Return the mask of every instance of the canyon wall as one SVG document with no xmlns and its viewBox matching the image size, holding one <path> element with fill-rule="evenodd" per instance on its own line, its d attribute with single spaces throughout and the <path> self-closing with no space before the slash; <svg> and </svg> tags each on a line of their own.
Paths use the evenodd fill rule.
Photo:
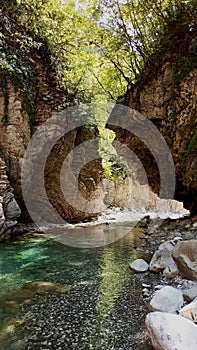
<svg viewBox="0 0 197 350">
<path fill-rule="evenodd" d="M 34 95 L 35 112 L 31 121 L 28 114 L 23 108 L 24 91 L 14 86 L 13 82 L 6 76 L 6 93 L 8 97 L 7 113 L 6 120 L 3 119 L 5 108 L 5 90 L 0 88 L 0 141 L 1 139 L 0 153 L 6 164 L 9 180 L 14 190 L 15 197 L 22 211 L 22 219 L 29 219 L 23 199 L 21 184 L 21 168 L 24 155 L 32 135 L 36 132 L 43 123 L 58 112 L 58 110 L 72 105 L 74 101 L 66 101 L 64 96 L 57 86 L 51 84 L 55 78 L 50 75 L 43 58 L 34 62 L 37 69 L 35 73 L 36 80 Z M 71 187 L 73 180 L 78 174 L 74 173 L 77 166 L 77 161 L 81 161 L 81 159 L 73 158 L 69 155 L 75 147 L 89 140 L 96 138 L 98 131 L 95 127 L 84 128 L 76 128 L 74 124 L 71 131 L 62 137 L 52 149 L 47 160 L 43 175 L 44 177 L 46 193 L 49 201 L 60 216 L 65 220 L 69 222 L 75 222 L 86 219 L 95 215 L 86 211 L 86 207 L 76 208 L 67 201 L 62 191 L 60 180 L 60 174 L 63 162 L 68 155 L 69 157 L 69 166 L 65 171 L 65 178 L 67 178 L 67 186 Z M 97 185 L 102 178 L 103 174 L 101 160 L 99 160 L 98 147 L 96 143 L 93 151 L 93 148 L 90 153 L 94 153 L 96 159 L 81 169 L 79 181 L 79 187 L 87 201 L 98 196 L 96 192 Z M 39 169 L 39 163 L 42 158 L 44 150 L 38 146 L 36 149 L 34 172 L 28 174 L 26 184 L 32 192 L 30 199 L 38 204 L 37 210 L 42 212 L 42 217 L 49 214 L 46 213 L 47 208 L 43 206 L 43 203 L 38 183 L 40 179 Z M 32 183 L 37 184 L 36 188 L 32 186 Z M 85 163 L 85 149 L 84 151 L 84 165 Z M 2 76 L 6 72 L 0 72 Z M 66 97 L 66 91 L 64 93 Z"/>
<path fill-rule="evenodd" d="M 3 178 L 0 183 L 0 193 L 4 191 L 4 179 L 6 175 L 13 190 L 9 189 L 8 193 L 13 193 L 22 212 L 21 220 L 30 220 L 23 198 L 21 184 L 21 171 L 24 154 L 32 137 L 38 129 L 42 125 L 54 115 L 76 104 L 75 97 L 68 93 L 63 76 L 63 72 L 58 60 L 53 57 L 47 43 L 42 39 L 28 32 L 6 14 L 0 11 L 0 29 L 3 34 L 0 40 L 0 46 L 2 50 L 4 59 L 1 63 L 0 74 L 0 156 L 2 160 L 4 172 L 0 174 Z M 83 220 L 92 217 L 93 213 L 86 213 L 86 208 L 75 208 L 65 199 L 60 182 L 60 173 L 63 161 L 76 146 L 87 140 L 94 139 L 98 134 L 98 130 L 94 127 L 84 128 L 76 128 L 74 124 L 72 131 L 60 139 L 51 151 L 44 170 L 44 181 L 48 200 L 63 219 L 70 222 Z M 83 189 L 84 196 L 88 199 L 96 197 L 93 193 L 97 189 L 97 184 L 102 177 L 102 171 L 101 160 L 97 159 L 88 166 L 83 168 L 80 174 L 79 186 Z M 36 171 L 39 167 L 39 154 L 41 158 L 44 151 L 38 147 L 36 156 L 34 160 L 38 167 L 34 166 L 34 172 L 29 174 L 26 185 L 32 190 L 31 183 L 40 180 Z M 38 187 L 32 194 L 32 201 L 36 200 L 44 216 L 45 209 Z M 77 166 L 73 164 L 74 160 L 70 156 L 69 167 L 69 173 L 72 178 L 76 176 L 74 170 Z M 1 221 L 3 225 L 6 214 L 7 201 L 1 205 Z M 96 157 L 99 158 L 97 147 L 95 146 Z M 0 200 L 5 202 L 3 193 Z M 14 221 L 17 216 L 14 214 Z"/>
<path fill-rule="evenodd" d="M 184 202 L 184 205 L 193 212 L 197 212 L 197 108 L 197 51 L 196 32 L 192 31 L 185 37 L 180 38 L 180 45 L 176 46 L 171 45 L 171 48 L 161 53 L 154 58 L 154 62 L 150 68 L 143 71 L 142 75 L 137 83 L 131 87 L 122 103 L 138 111 L 153 122 L 167 142 L 174 161 L 176 174 L 176 185 L 175 198 Z M 150 151 L 141 140 L 127 130 L 118 128 L 111 125 L 112 117 L 108 122 L 110 128 L 116 132 L 116 140 L 130 148 L 138 157 L 144 166 L 150 187 L 158 194 L 160 187 L 160 180 L 158 168 L 156 161 Z M 143 184 L 144 180 L 140 171 L 136 168 L 135 170 L 139 181 Z M 118 147 L 117 152 L 124 157 L 124 152 L 122 147 Z M 154 148 L 159 151 L 160 144 L 154 144 Z"/>
<path fill-rule="evenodd" d="M 20 215 L 21 212 L 19 207 L 14 197 L 13 190 L 10 185 L 10 183 L 6 174 L 6 166 L 4 161 L 0 158 L 0 241 L 11 236 L 11 228 L 17 223 L 17 219 Z"/>
</svg>

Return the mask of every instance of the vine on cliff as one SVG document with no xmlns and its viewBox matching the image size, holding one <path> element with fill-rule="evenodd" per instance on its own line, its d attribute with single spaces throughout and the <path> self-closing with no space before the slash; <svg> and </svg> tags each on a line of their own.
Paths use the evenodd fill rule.
<svg viewBox="0 0 197 350">
<path fill-rule="evenodd" d="M 30 125 L 33 117 L 34 105 L 34 95 L 33 93 L 35 81 L 34 77 L 34 73 L 30 63 L 26 56 L 27 45 L 28 37 L 25 38 L 22 27 L 20 33 L 20 28 L 16 28 L 16 23 L 13 23 L 8 13 L 4 12 L 0 9 L 0 58 L 1 80 L 1 86 L 4 96 L 4 114 L 2 119 L 3 123 L 8 123 L 8 113 L 9 97 L 7 89 L 7 81 L 9 78 L 12 82 L 16 89 L 20 89 L 23 95 L 23 99 L 22 103 L 23 109 L 29 116 Z"/>
<path fill-rule="evenodd" d="M 3 115 L 1 121 L 2 121 L 4 125 L 5 124 L 8 122 L 8 113 L 9 97 L 7 85 L 7 80 L 6 75 L 0 75 L 0 87 L 3 93 L 4 99 L 4 110 Z"/>
</svg>

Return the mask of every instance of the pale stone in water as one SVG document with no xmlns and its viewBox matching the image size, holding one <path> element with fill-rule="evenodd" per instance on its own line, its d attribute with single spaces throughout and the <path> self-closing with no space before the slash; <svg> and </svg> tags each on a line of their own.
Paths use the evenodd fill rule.
<svg viewBox="0 0 197 350">
<path fill-rule="evenodd" d="M 27 290 L 27 289 L 32 291 L 35 292 L 44 290 L 45 291 L 55 291 L 64 293 L 69 291 L 70 290 L 70 286 L 65 286 L 58 283 L 46 281 L 38 281 L 34 282 L 28 282 L 24 284 L 23 289 Z"/>
</svg>

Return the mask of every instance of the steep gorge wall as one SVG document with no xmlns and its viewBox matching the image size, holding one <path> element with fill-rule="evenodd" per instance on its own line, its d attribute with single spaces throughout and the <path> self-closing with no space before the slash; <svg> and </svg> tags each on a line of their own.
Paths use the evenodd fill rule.
<svg viewBox="0 0 197 350">
<path fill-rule="evenodd" d="M 20 215 L 20 209 L 14 197 L 13 190 L 10 185 L 8 178 L 6 174 L 6 166 L 4 161 L 0 158 L 0 240 L 7 238 L 11 236 L 11 228 L 17 223 L 17 219 Z"/>
<path fill-rule="evenodd" d="M 161 60 L 156 67 L 153 66 L 148 72 L 144 71 L 140 81 L 133 87 L 125 98 L 125 104 L 132 108 L 137 110 L 152 121 L 158 128 L 161 133 L 164 137 L 172 154 L 176 170 L 176 189 L 175 198 L 184 202 L 185 206 L 195 213 L 197 209 L 197 110 L 197 49 L 196 34 L 192 33 L 187 36 L 187 39 L 181 38 L 184 47 L 174 46 L 172 51 L 163 57 L 159 56 Z M 127 131 L 111 127 L 116 133 L 116 139 L 125 144 L 134 151 L 141 161 L 145 169 L 150 185 L 155 192 L 159 194 L 159 174 L 157 165 L 150 151 L 145 146 L 142 141 Z M 139 173 L 137 178 L 143 183 Z M 159 145 L 154 145 L 154 147 L 159 149 Z M 121 155 L 121 148 L 118 150 Z"/>
<path fill-rule="evenodd" d="M 22 194 L 21 183 L 21 169 L 23 157 L 32 135 L 38 130 L 41 125 L 53 115 L 62 110 L 75 105 L 74 97 L 69 95 L 63 81 L 63 76 L 61 68 L 52 56 L 47 43 L 43 39 L 33 36 L 24 29 L 0 11 L 0 29 L 3 34 L 3 39 L 0 38 L 0 45 L 7 60 L 4 68 L 0 68 L 0 156 L 3 162 L 5 161 L 6 168 L 5 173 L 1 176 L 7 176 L 13 189 L 15 197 L 22 211 L 22 219 L 29 219 L 25 206 Z M 64 197 L 60 184 L 60 172 L 63 161 L 72 149 L 78 144 L 84 142 L 84 139 L 90 139 L 95 138 L 98 132 L 95 128 L 84 131 L 73 126 L 73 130 L 59 141 L 59 142 L 52 150 L 46 165 L 44 177 L 46 190 L 49 201 L 57 212 L 67 221 L 80 221 L 92 215 L 84 211 L 78 210 L 68 203 Z M 83 187 L 84 195 L 88 198 L 90 198 L 102 176 L 102 170 L 101 161 L 99 160 L 94 162 L 90 167 L 84 168 L 80 177 L 79 186 Z M 39 192 L 32 194 L 32 202 L 37 197 L 41 205 L 40 209 L 44 212 L 42 201 Z M 31 181 L 36 181 L 37 174 L 33 173 L 28 180 L 28 184 L 31 189 Z M 69 164 L 71 176 L 75 176 L 72 169 L 72 157 Z M 26 44 L 28 38 L 31 38 L 30 42 L 34 44 L 29 47 Z M 38 154 L 34 162 L 39 164 Z M 0 182 L 0 191 L 4 183 Z M 44 150 L 40 149 L 41 157 Z"/>
<path fill-rule="evenodd" d="M 21 170 L 21 163 L 27 146 L 30 140 L 32 133 L 57 110 L 59 106 L 63 106 L 63 92 L 56 83 L 55 76 L 55 72 L 52 65 L 52 62 L 48 61 L 47 53 L 41 51 L 41 52 L 34 52 L 34 56 L 31 56 L 31 68 L 34 74 L 33 89 L 29 91 L 32 101 L 32 106 L 24 105 L 28 103 L 26 91 L 17 85 L 5 70 L 0 71 L 0 81 L 5 83 L 0 85 L 0 152 L 6 163 L 9 179 L 13 187 L 16 198 L 19 203 L 23 207 L 22 201 L 21 184 L 20 174 Z"/>
<path fill-rule="evenodd" d="M 24 154 L 30 140 L 32 134 L 47 120 L 56 113 L 59 108 L 64 109 L 65 103 L 61 92 L 57 89 L 51 88 L 51 80 L 46 85 L 46 75 L 48 79 L 48 72 L 43 64 L 38 68 L 40 62 L 37 59 L 37 71 L 39 75 L 35 75 L 37 79 L 37 83 L 35 86 L 35 100 L 34 102 L 36 107 L 33 120 L 29 121 L 29 115 L 23 109 L 23 91 L 15 87 L 11 80 L 7 79 L 6 91 L 8 96 L 7 117 L 6 121 L 2 120 L 5 108 L 5 102 L 4 91 L 0 90 L 0 137 L 1 143 L 0 152 L 7 166 L 7 173 L 10 181 L 14 189 L 15 196 L 23 212 L 24 219 L 25 207 L 23 201 L 21 186 L 21 167 Z M 93 127 L 85 130 L 82 128 L 76 129 L 73 125 L 73 130 L 60 139 L 58 143 L 53 148 L 46 163 L 44 176 L 45 180 L 45 186 L 49 201 L 61 216 L 64 219 L 70 222 L 76 222 L 92 216 L 91 213 L 86 213 L 86 207 L 81 210 L 77 209 L 67 202 L 61 188 L 60 179 L 60 173 L 63 161 L 72 150 L 79 144 L 96 137 L 99 132 Z M 101 162 L 98 158 L 90 164 L 83 168 L 80 174 L 79 186 L 87 199 L 94 197 L 93 193 L 96 189 L 97 183 L 101 180 L 103 172 Z M 42 159 L 43 149 L 38 149 L 35 160 L 35 164 L 37 163 L 38 167 L 34 167 L 36 171 L 29 176 L 29 188 L 31 189 L 31 182 L 36 183 L 37 179 L 36 168 L 39 172 L 39 154 Z M 72 163 L 78 161 L 70 158 L 70 166 L 68 174 L 64 173 L 66 178 L 67 174 L 67 186 L 69 187 L 75 175 L 73 172 L 77 165 Z M 45 209 L 42 204 L 42 199 L 40 195 L 38 185 L 38 192 L 34 191 L 31 198 L 39 203 L 40 209 L 44 212 Z M 99 158 L 98 149 L 94 150 Z M 42 98 L 47 96 L 48 101 Z"/>
</svg>

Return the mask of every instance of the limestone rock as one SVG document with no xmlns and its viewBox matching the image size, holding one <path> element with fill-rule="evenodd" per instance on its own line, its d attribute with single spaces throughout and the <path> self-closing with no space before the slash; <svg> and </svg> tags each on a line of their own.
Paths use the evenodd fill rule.
<svg viewBox="0 0 197 350">
<path fill-rule="evenodd" d="M 197 240 L 189 240 L 191 241 L 186 241 L 178 242 L 173 251 L 173 257 L 177 265 L 180 275 L 185 278 L 193 280 L 197 280 Z"/>
<path fill-rule="evenodd" d="M 29 195 L 30 203 L 37 203 L 37 215 L 45 223 L 46 214 L 50 219 L 54 211 L 58 213 L 60 217 L 66 221 L 75 222 L 93 217 L 97 212 L 86 206 L 96 199 L 102 197 L 98 188 L 103 176 L 103 170 L 98 148 L 96 144 L 98 133 L 98 127 L 82 128 L 76 128 L 74 121 L 76 114 L 72 112 L 72 118 L 68 117 L 70 125 L 66 122 L 61 125 L 57 123 L 48 125 L 47 140 L 52 140 L 53 135 L 61 135 L 56 140 L 45 165 L 45 171 L 42 170 L 41 164 L 47 148 L 47 142 L 41 143 L 37 142 L 32 152 L 33 167 L 27 165 L 24 188 L 31 191 Z M 0 72 L 2 79 L 5 79 L 5 86 L 0 88 L 0 127 L 1 153 L 9 168 L 9 177 L 15 194 L 23 208 L 23 218 L 30 219 L 29 214 L 25 211 L 24 198 L 22 194 L 21 169 L 24 162 L 24 155 L 32 135 L 39 130 L 42 125 L 59 111 L 61 111 L 65 122 L 64 110 L 78 104 L 73 95 L 68 93 L 67 89 L 63 89 L 61 82 L 63 78 L 61 71 L 49 53 L 48 44 L 44 41 L 40 50 L 36 49 L 36 44 L 32 46 L 31 54 L 23 52 L 25 62 L 31 70 L 32 74 L 28 76 L 28 95 L 32 103 L 25 109 L 26 91 L 19 83 L 21 78 L 19 72 L 15 81 L 9 78 L 9 72 L 5 69 Z M 65 188 L 70 189 L 73 185 L 73 176 L 77 182 L 75 188 L 81 193 L 80 199 L 85 203 L 83 207 L 78 203 L 78 197 L 72 204 L 73 197 L 64 196 L 61 180 L 61 170 L 66 158 L 68 162 L 67 171 L 63 176 L 66 180 Z M 5 23 L 1 23 L 4 34 L 3 38 L 4 44 L 9 43 L 11 51 L 16 49 L 14 41 L 10 40 L 10 33 L 15 33 L 15 24 L 5 6 L 4 10 Z M 89 154 L 93 155 L 91 163 L 87 155 L 85 142 L 95 138 L 95 148 L 97 152 L 94 157 L 92 150 L 89 146 Z M 45 179 L 45 187 L 49 203 L 48 207 L 44 200 L 39 185 L 42 181 L 43 172 Z M 13 201 L 9 204 L 8 213 L 9 220 L 12 215 L 16 216 L 18 209 Z M 26 29 L 21 25 L 18 35 L 25 45 Z M 72 156 L 72 152 L 79 145 L 83 146 L 77 156 Z M 7 112 L 6 123 L 3 117 L 6 107 Z M 5 88 L 8 104 L 5 108 Z M 51 203 L 55 211 L 51 210 Z M 71 177 L 67 176 L 70 170 Z M 97 200 L 103 209 L 102 203 Z M 83 168 L 77 168 L 80 164 Z M 81 170 L 78 178 L 78 170 Z"/>
<path fill-rule="evenodd" d="M 179 312 L 180 316 L 182 316 L 194 322 L 197 322 L 197 301 L 193 302 L 191 302 L 191 303 L 183 307 Z"/>
<path fill-rule="evenodd" d="M 197 286 L 195 286 L 191 288 L 183 291 L 183 295 L 185 300 L 190 301 L 194 300 L 197 296 Z"/>
<path fill-rule="evenodd" d="M 157 291 L 150 302 L 149 306 L 150 310 L 155 311 L 161 311 L 165 312 L 174 313 L 181 308 L 184 302 L 182 291 L 179 290 L 170 286 L 167 286 Z"/>
<path fill-rule="evenodd" d="M 183 203 L 175 200 L 169 199 L 159 199 L 157 206 L 157 210 L 159 211 L 168 212 L 168 211 L 175 212 L 175 213 L 180 212 L 184 210 Z"/>
<path fill-rule="evenodd" d="M 197 349 L 197 326 L 192 322 L 180 316 L 166 313 L 154 312 L 147 315 L 146 320 L 146 324 L 148 331 L 150 337 L 155 350 L 192 350 Z"/>
<path fill-rule="evenodd" d="M 197 227 L 197 222 L 194 222 L 192 226 L 195 230 Z"/>
<path fill-rule="evenodd" d="M 164 276 L 169 279 L 172 279 L 176 277 L 177 275 L 178 277 L 179 272 L 177 267 L 175 263 L 171 263 L 170 265 L 165 268 L 163 272 L 163 276 Z"/>
<path fill-rule="evenodd" d="M 5 218 L 2 204 L 1 199 L 2 201 L 2 197 L 0 197 L 0 231 L 3 226 L 5 221 Z"/>
<path fill-rule="evenodd" d="M 148 288 L 144 288 L 142 291 L 142 294 L 144 298 L 146 298 L 150 296 L 150 290 Z"/>
<path fill-rule="evenodd" d="M 6 219 L 11 219 L 11 220 L 15 219 L 19 217 L 21 213 L 20 209 L 15 199 L 16 198 L 12 198 L 12 199 L 8 204 L 6 208 L 5 213 Z"/>
<path fill-rule="evenodd" d="M 149 267 L 150 270 L 156 272 L 161 272 L 165 269 L 170 267 L 170 270 L 174 271 L 176 268 L 175 262 L 174 261 L 172 257 L 172 252 L 174 248 L 174 242 L 170 241 L 168 241 L 161 244 L 158 249 L 154 254 L 151 260 Z"/>
<path fill-rule="evenodd" d="M 131 109 L 139 110 L 140 105 L 140 112 L 149 119 L 154 121 L 159 130 L 166 140 L 168 144 L 172 144 L 171 150 L 175 165 L 177 178 L 179 178 L 179 184 L 176 189 L 177 195 L 184 200 L 184 204 L 195 213 L 197 200 L 196 191 L 197 187 L 196 174 L 197 159 L 195 149 L 188 154 L 188 150 L 191 146 L 190 142 L 196 134 L 196 124 L 194 127 L 194 118 L 192 111 L 196 112 L 196 103 L 197 87 L 196 81 L 197 77 L 197 69 L 193 67 L 176 88 L 174 85 L 174 67 L 177 62 L 177 58 L 182 59 L 173 50 L 163 64 L 159 65 L 153 77 L 150 73 L 140 86 L 140 90 L 138 83 L 125 97 L 125 101 Z M 159 193 L 160 188 L 160 184 L 157 167 L 153 165 L 152 156 L 148 151 L 147 147 L 143 144 L 134 136 L 124 130 L 118 130 L 113 123 L 113 113 L 109 120 L 110 128 L 116 132 L 116 138 L 118 142 L 124 140 L 126 146 L 131 149 L 140 159 L 145 169 L 151 187 L 155 193 Z M 186 41 L 190 43 L 189 50 L 184 52 L 189 58 L 195 44 L 193 38 L 192 30 L 188 38 L 188 31 Z M 172 122 L 173 109 L 171 96 L 174 91 L 178 92 L 173 102 L 176 107 L 176 123 Z M 124 150 L 117 146 L 118 153 L 124 157 Z M 138 178 L 141 178 L 141 172 L 136 165 Z M 157 152 L 159 148 L 159 142 L 154 146 Z M 169 181 L 168 172 L 168 167 L 166 167 L 166 177 Z M 177 28 L 177 36 L 180 32 L 180 28 Z M 172 207 L 176 209 L 173 202 Z"/>
<path fill-rule="evenodd" d="M 131 263 L 130 266 L 131 269 L 136 272 L 144 272 L 148 270 L 148 264 L 145 260 L 141 259 L 137 259 Z"/>
<path fill-rule="evenodd" d="M 6 238 L 9 238 L 10 234 L 10 232 L 9 228 L 12 227 L 17 224 L 16 218 L 19 217 L 20 213 L 20 209 L 16 201 L 12 192 L 12 189 L 6 174 L 6 168 L 5 163 L 0 157 L 0 240 L 2 240 Z"/>
</svg>

